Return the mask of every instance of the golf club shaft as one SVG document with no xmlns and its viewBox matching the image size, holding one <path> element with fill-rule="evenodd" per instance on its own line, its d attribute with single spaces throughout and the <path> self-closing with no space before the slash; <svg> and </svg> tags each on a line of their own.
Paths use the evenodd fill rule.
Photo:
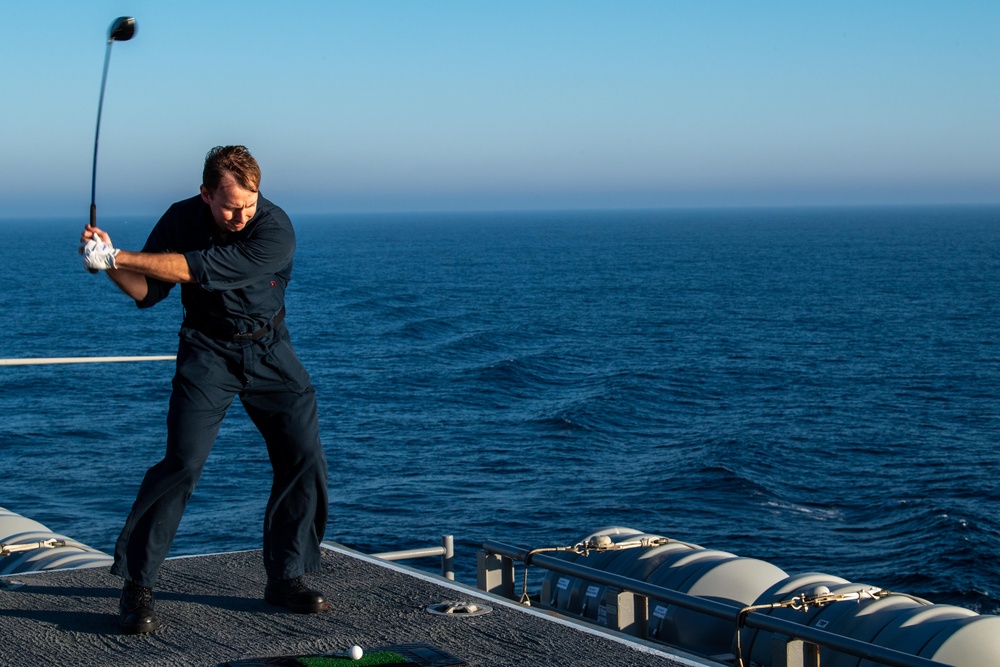
<svg viewBox="0 0 1000 667">
<path fill-rule="evenodd" d="M 97 217 L 96 210 L 96 179 L 97 163 L 100 128 L 104 96 L 113 41 L 128 41 L 135 35 L 136 29 L 135 19 L 131 17 L 118 17 L 111 25 L 109 29 L 101 82 L 93 152 L 91 199 L 90 210 L 90 226 L 96 226 Z"/>
<path fill-rule="evenodd" d="M 90 211 L 90 226 L 96 226 L 96 179 L 98 148 L 99 141 L 100 127 L 104 96 L 113 40 L 109 40 L 107 44 L 102 76 L 98 109 L 94 143 L 92 173 L 92 181 Z"/>
</svg>

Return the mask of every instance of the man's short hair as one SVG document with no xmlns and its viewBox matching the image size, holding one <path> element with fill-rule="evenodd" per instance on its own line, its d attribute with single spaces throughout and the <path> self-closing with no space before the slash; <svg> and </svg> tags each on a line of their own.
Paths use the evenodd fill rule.
<svg viewBox="0 0 1000 667">
<path fill-rule="evenodd" d="M 259 165 L 246 147 L 239 145 L 233 146 L 217 146 L 211 149 L 206 156 L 203 174 L 203 185 L 210 192 L 215 192 L 218 187 L 223 176 L 227 172 L 231 173 L 241 187 L 252 192 L 258 192 L 261 176 Z"/>
</svg>

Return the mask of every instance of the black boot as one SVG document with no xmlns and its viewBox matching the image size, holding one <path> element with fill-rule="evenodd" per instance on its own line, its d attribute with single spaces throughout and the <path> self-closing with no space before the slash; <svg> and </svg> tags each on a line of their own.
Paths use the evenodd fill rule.
<svg viewBox="0 0 1000 667">
<path fill-rule="evenodd" d="M 140 634 L 152 632 L 161 626 L 154 610 L 154 600 L 151 588 L 136 586 L 129 582 L 125 582 L 120 600 L 119 627 L 124 634 Z"/>
<path fill-rule="evenodd" d="M 269 579 L 265 589 L 264 599 L 268 604 L 289 608 L 292 612 L 303 613 L 317 613 L 328 609 L 328 604 L 321 592 L 310 589 L 305 585 L 301 576 L 292 579 L 280 580 L 273 580 Z"/>
</svg>

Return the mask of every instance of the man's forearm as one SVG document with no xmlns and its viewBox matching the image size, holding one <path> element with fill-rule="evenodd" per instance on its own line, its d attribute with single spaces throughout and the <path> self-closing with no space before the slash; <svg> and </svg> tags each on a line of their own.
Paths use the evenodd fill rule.
<svg viewBox="0 0 1000 667">
<path fill-rule="evenodd" d="M 175 253 L 161 253 L 133 252 L 122 250 L 115 256 L 115 263 L 117 268 L 133 273 L 172 283 L 189 283 L 193 281 L 187 261 L 183 254 Z M 115 282 L 121 285 L 117 280 Z"/>
<path fill-rule="evenodd" d="M 119 268 L 107 270 L 108 277 L 126 294 L 135 300 L 140 301 L 144 300 L 148 292 L 148 285 L 144 275 L 128 270 Z"/>
</svg>

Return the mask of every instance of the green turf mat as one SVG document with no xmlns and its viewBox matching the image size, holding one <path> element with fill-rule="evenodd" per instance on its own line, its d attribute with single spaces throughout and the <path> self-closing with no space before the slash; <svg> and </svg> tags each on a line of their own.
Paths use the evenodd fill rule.
<svg viewBox="0 0 1000 667">
<path fill-rule="evenodd" d="M 464 661 L 438 648 L 426 643 L 409 643 L 396 645 L 373 647 L 367 649 L 360 660 L 351 660 L 345 652 L 325 654 L 252 658 L 224 663 L 219 667 L 342 667 L 348 665 L 355 667 L 377 666 L 386 667 L 447 667 L 465 665 Z"/>
<path fill-rule="evenodd" d="M 346 656 L 330 656 L 300 657 L 296 660 L 304 667 L 341 667 L 347 663 L 358 667 L 400 665 L 414 665 L 402 655 L 393 651 L 374 651 L 364 654 L 359 660 L 353 660 Z"/>
</svg>

